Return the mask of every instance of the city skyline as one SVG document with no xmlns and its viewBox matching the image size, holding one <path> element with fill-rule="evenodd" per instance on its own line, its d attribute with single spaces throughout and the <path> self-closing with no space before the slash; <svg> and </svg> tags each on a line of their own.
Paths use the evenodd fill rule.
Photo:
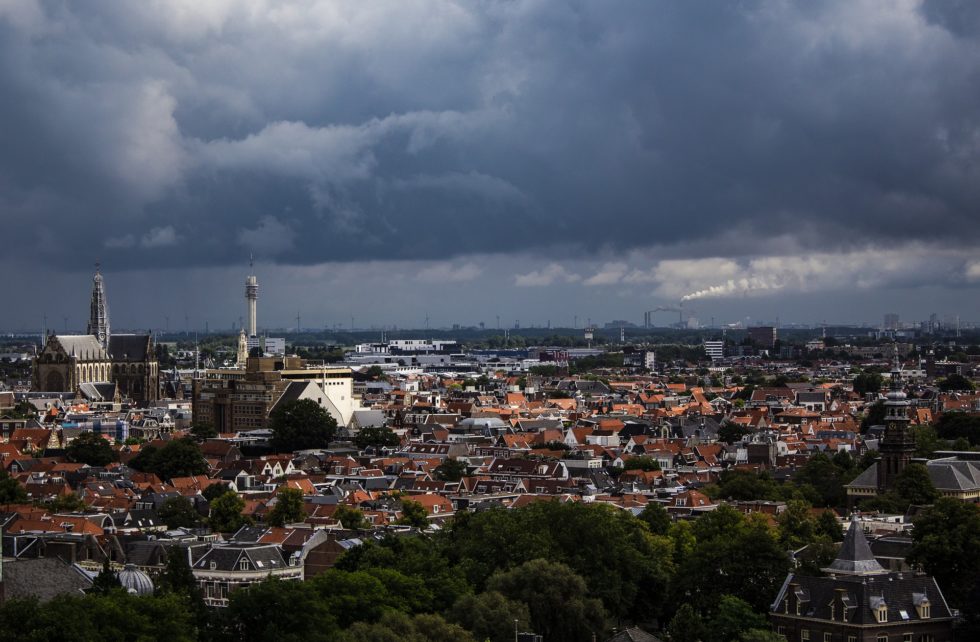
<svg viewBox="0 0 980 642">
<path fill-rule="evenodd" d="M 691 3 L 628 2 L 611 8 L 582 3 L 296 3 L 281 11 L 278 3 L 88 5 L 84 8 L 20 2 L 0 8 L 0 77 L 9 98 L 0 108 L 0 209 L 7 239 L 0 265 L 10 275 L 0 328 L 14 330 L 83 325 L 92 263 L 102 260 L 115 324 L 125 327 L 230 328 L 245 312 L 240 288 L 253 252 L 260 282 L 259 327 L 289 328 L 298 314 L 310 325 L 405 326 L 495 325 L 496 315 L 525 324 L 571 324 L 574 316 L 642 321 L 645 311 L 684 302 L 703 323 L 779 318 L 786 323 L 879 323 L 886 312 L 911 320 L 957 316 L 966 324 L 980 321 L 976 131 L 980 131 L 974 86 L 980 13 L 972 4 L 907 0 L 886 5 L 868 2 L 772 3 L 701 7 Z"/>
</svg>

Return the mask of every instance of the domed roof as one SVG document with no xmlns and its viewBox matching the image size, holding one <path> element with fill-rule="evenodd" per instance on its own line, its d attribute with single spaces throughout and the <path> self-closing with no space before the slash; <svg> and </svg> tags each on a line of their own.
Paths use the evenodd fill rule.
<svg viewBox="0 0 980 642">
<path fill-rule="evenodd" d="M 117 577 L 122 587 L 129 592 L 138 595 L 151 595 L 154 591 L 154 586 L 152 581 L 147 574 L 137 569 L 134 564 L 126 564 L 123 570 L 118 573 Z"/>
</svg>

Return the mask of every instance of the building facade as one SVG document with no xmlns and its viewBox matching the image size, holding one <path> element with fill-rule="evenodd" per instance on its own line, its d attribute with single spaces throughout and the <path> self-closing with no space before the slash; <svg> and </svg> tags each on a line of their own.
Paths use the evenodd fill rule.
<svg viewBox="0 0 980 642">
<path fill-rule="evenodd" d="M 140 405 L 158 401 L 160 388 L 159 366 L 152 335 L 111 334 L 104 279 L 98 270 L 94 276 L 87 335 L 49 335 L 44 346 L 33 362 L 32 389 L 40 392 L 67 393 L 77 396 L 98 395 L 104 402 L 120 398 L 128 398 Z M 108 392 L 111 387 L 100 384 L 113 384 L 116 390 Z"/>
<path fill-rule="evenodd" d="M 342 427 L 348 426 L 353 418 L 353 411 L 360 407 L 353 394 L 353 381 L 351 369 L 342 367 L 312 367 L 299 357 L 249 357 L 245 369 L 218 369 L 205 371 L 203 376 L 194 380 L 192 403 L 194 420 L 214 426 L 220 432 L 234 432 L 267 428 L 269 415 L 277 404 L 285 400 L 311 399 L 330 413 Z"/>
<path fill-rule="evenodd" d="M 774 631 L 791 642 L 950 642 L 953 638 L 953 615 L 935 579 L 925 574 L 889 572 L 876 561 L 858 521 L 853 520 L 836 559 L 821 577 L 804 576 L 793 572 L 789 574 L 771 606 L 769 617 Z"/>
</svg>

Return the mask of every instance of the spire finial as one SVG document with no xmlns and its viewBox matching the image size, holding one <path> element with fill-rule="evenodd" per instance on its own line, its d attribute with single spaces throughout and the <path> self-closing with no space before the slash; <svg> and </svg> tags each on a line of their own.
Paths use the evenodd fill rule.
<svg viewBox="0 0 980 642">
<path fill-rule="evenodd" d="M 95 263 L 95 265 L 96 273 L 100 273 L 101 269 L 101 262 L 98 258 Z"/>
<path fill-rule="evenodd" d="M 254 268 L 254 260 L 253 255 L 250 251 L 250 269 Z"/>
</svg>

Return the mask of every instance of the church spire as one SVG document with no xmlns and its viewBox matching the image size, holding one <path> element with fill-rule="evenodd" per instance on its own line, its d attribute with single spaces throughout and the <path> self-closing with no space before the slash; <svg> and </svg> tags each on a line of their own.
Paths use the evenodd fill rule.
<svg viewBox="0 0 980 642">
<path fill-rule="evenodd" d="M 100 263 L 96 262 L 96 272 L 93 279 L 93 287 L 90 306 L 90 317 L 87 329 L 87 333 L 95 336 L 102 347 L 108 351 L 110 327 L 108 306 L 105 293 L 104 283 L 100 268 Z"/>
<path fill-rule="evenodd" d="M 859 522 L 856 516 L 852 516 L 850 525 L 840 549 L 833 563 L 823 571 L 834 574 L 865 575 L 870 575 L 886 573 L 888 571 L 878 563 L 873 554 Z"/>
</svg>

